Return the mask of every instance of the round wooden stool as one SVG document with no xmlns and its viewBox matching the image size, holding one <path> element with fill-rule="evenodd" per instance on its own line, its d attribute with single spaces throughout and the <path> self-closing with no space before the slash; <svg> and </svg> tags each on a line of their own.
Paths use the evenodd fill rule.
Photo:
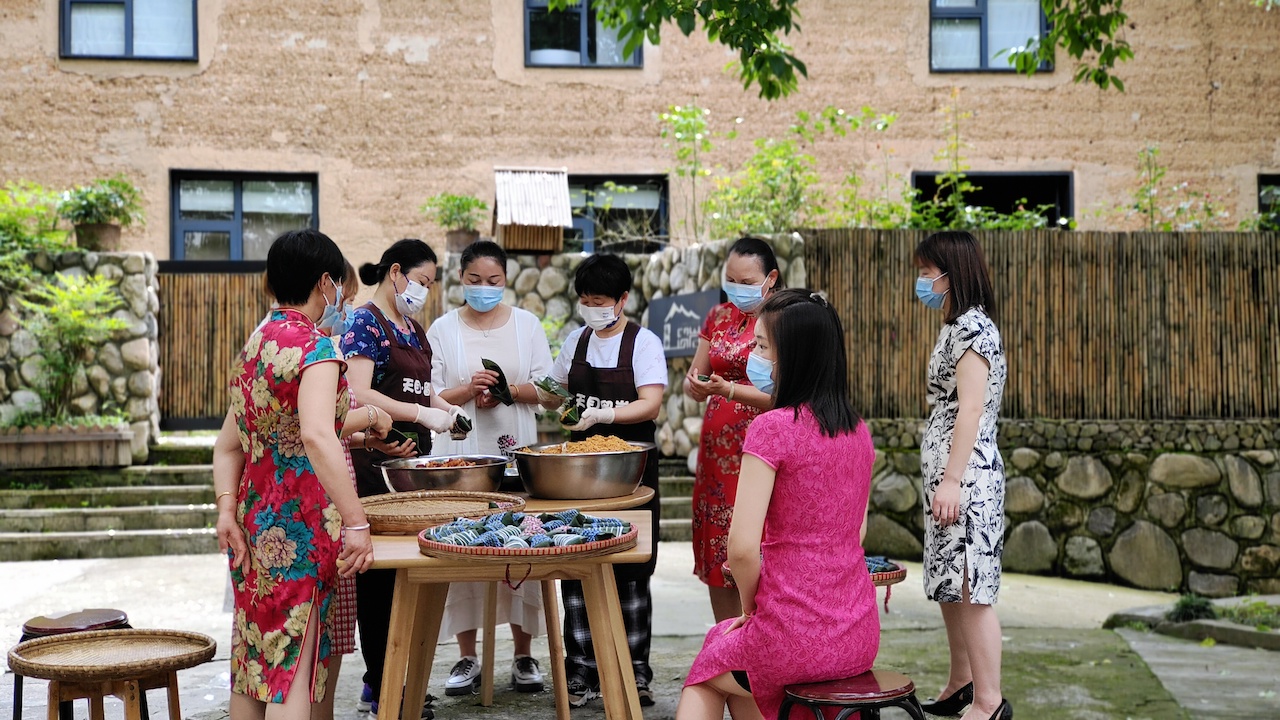
<svg viewBox="0 0 1280 720">
<path fill-rule="evenodd" d="M 20 642 L 56 635 L 111 629 L 130 629 L 127 613 L 116 609 L 96 608 L 60 614 L 54 614 L 32 618 L 23 624 Z M 14 684 L 13 720 L 21 720 L 23 712 L 22 675 L 15 671 Z M 72 720 L 73 716 L 70 703 L 61 706 L 61 720 Z"/>
<path fill-rule="evenodd" d="M 107 694 L 124 700 L 126 720 L 143 720 L 142 706 L 145 690 L 162 687 L 167 690 L 170 720 L 181 720 L 176 671 L 204 663 L 212 658 L 216 650 L 216 643 L 207 636 L 197 633 L 163 630 L 118 629 L 54 635 L 21 643 L 9 651 L 8 662 L 16 673 L 48 680 L 48 720 L 57 720 L 60 703 L 88 698 L 90 720 L 104 720 L 103 699 Z"/>
<path fill-rule="evenodd" d="M 840 709 L 834 720 L 846 720 L 855 713 L 859 713 L 859 720 L 877 720 L 880 716 L 880 709 L 886 707 L 899 707 L 917 720 L 925 720 L 925 716 L 915 696 L 914 683 L 906 676 L 898 672 L 874 669 L 855 677 L 825 682 L 786 686 L 786 695 L 777 720 L 788 720 L 794 706 L 807 707 L 816 720 L 825 720 L 824 710 L 828 708 Z"/>
</svg>

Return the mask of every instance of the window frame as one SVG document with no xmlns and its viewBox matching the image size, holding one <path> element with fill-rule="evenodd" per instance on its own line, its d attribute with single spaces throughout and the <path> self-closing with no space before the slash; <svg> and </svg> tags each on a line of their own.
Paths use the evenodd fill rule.
<svg viewBox="0 0 1280 720">
<path fill-rule="evenodd" d="M 123 60 L 153 62 L 199 62 L 199 27 L 198 0 L 190 0 L 192 8 L 192 52 L 190 56 L 138 56 L 133 54 L 134 14 L 133 9 L 136 0 L 59 0 L 59 58 L 71 60 Z M 71 50 L 71 10 L 74 5 L 124 5 L 124 14 L 125 52 L 120 55 L 87 55 L 73 54 Z"/>
<path fill-rule="evenodd" d="M 610 64 L 588 63 L 588 25 L 592 0 L 581 0 L 579 36 L 580 50 L 580 64 L 544 63 L 532 63 L 531 58 L 531 12 L 536 9 L 530 5 L 531 0 L 522 0 L 523 9 L 524 63 L 525 68 L 547 68 L 560 69 L 571 68 L 601 70 L 627 70 L 644 69 L 643 44 L 633 53 L 633 62 L 626 64 Z"/>
<path fill-rule="evenodd" d="M 1018 72 L 1015 66 L 1010 65 L 1006 67 L 989 67 L 988 18 L 988 0 L 975 0 L 975 8 L 937 7 L 937 0 L 929 0 L 928 49 L 928 60 L 930 73 L 946 74 L 967 73 L 994 73 L 1001 74 Z M 976 68 L 935 68 L 933 64 L 933 24 L 935 19 L 979 19 L 979 36 L 980 42 L 979 55 L 981 66 Z M 1043 40 L 1050 28 L 1042 7 L 1039 9 L 1040 21 L 1040 39 Z M 1054 68 L 1053 62 L 1042 62 L 1037 69 L 1038 72 L 1051 72 Z"/>
<path fill-rule="evenodd" d="M 312 204 L 310 229 L 319 229 L 319 173 L 290 172 L 170 170 L 170 259 L 175 262 L 194 263 L 244 263 L 265 262 L 261 260 L 245 260 L 243 254 L 243 183 L 247 181 L 306 181 L 312 184 Z M 229 180 L 233 182 L 233 216 L 231 220 L 185 220 L 180 218 L 180 185 L 182 180 Z M 229 232 L 231 257 L 225 260 L 203 261 L 186 261 L 183 237 L 186 232 Z"/>
<path fill-rule="evenodd" d="M 1280 174 L 1274 173 L 1259 173 L 1257 176 L 1256 195 L 1257 203 L 1257 210 L 1259 214 L 1264 214 L 1272 211 L 1273 208 L 1280 211 L 1280 200 L 1273 203 L 1266 203 L 1263 197 L 1263 193 L 1266 188 L 1273 187 L 1280 187 Z"/>
<path fill-rule="evenodd" d="M 652 183 L 658 185 L 659 203 L 657 214 L 660 233 L 655 237 L 669 237 L 670 188 L 668 175 L 658 174 L 572 174 L 568 176 L 568 186 L 582 186 L 588 190 L 610 181 L 620 186 L 639 185 Z M 596 236 L 597 224 L 594 218 L 594 206 L 588 204 L 586 216 L 574 214 L 571 206 L 573 225 L 565 231 L 582 231 L 582 253 L 593 255 L 596 251 Z"/>
<path fill-rule="evenodd" d="M 1059 218 L 1074 219 L 1074 170 L 1014 171 L 967 171 L 963 173 L 966 180 L 974 181 L 975 185 L 982 187 L 982 178 L 1025 178 L 1048 177 L 1065 179 L 1065 187 L 1066 191 L 1065 200 L 1058 209 Z M 918 178 L 932 178 L 936 183 L 936 179 L 946 173 L 942 171 L 928 171 L 912 170 L 910 174 L 910 188 L 919 191 Z M 1048 229 L 1052 229 L 1059 226 L 1051 222 Z"/>
</svg>

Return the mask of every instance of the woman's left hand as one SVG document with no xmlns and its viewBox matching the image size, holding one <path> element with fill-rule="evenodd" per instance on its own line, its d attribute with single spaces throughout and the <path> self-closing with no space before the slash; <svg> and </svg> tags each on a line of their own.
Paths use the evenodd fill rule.
<svg viewBox="0 0 1280 720">
<path fill-rule="evenodd" d="M 949 480 L 944 478 L 936 490 L 931 507 L 931 511 L 935 520 L 941 527 L 946 527 L 958 522 L 959 518 L 961 494 L 961 483 L 957 480 Z"/>
<path fill-rule="evenodd" d="M 346 530 L 343 534 L 343 545 L 339 558 L 340 575 L 344 577 L 351 577 L 359 573 L 363 573 L 371 567 L 374 557 L 370 530 L 366 528 L 362 530 Z"/>
<path fill-rule="evenodd" d="M 751 619 L 751 614 L 744 613 L 733 620 L 729 627 L 722 633 L 726 635 L 729 633 L 742 627 Z"/>
<path fill-rule="evenodd" d="M 721 376 L 717 374 L 712 374 L 708 380 L 703 385 L 709 394 L 727 397 L 733 383 L 726 380 Z"/>
</svg>

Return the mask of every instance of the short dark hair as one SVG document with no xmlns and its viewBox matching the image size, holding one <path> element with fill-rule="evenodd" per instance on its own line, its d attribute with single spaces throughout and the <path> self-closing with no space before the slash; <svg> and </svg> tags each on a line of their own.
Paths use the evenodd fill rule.
<svg viewBox="0 0 1280 720">
<path fill-rule="evenodd" d="M 774 348 L 776 376 L 773 396 L 775 408 L 792 407 L 798 420 L 801 406 L 808 406 L 825 435 L 832 437 L 855 430 L 861 420 L 849 401 L 848 366 L 842 325 L 834 308 L 819 294 L 806 289 L 786 289 L 769 295 L 758 316 Z"/>
<path fill-rule="evenodd" d="M 281 305 L 300 305 L 306 303 L 315 287 L 325 273 L 329 274 L 335 283 L 341 282 L 346 261 L 337 245 L 326 235 L 316 230 L 309 228 L 284 232 L 274 240 L 268 251 L 266 265 L 267 289 Z"/>
<path fill-rule="evenodd" d="M 738 255 L 744 257 L 754 257 L 758 259 L 765 276 L 774 271 L 779 271 L 778 279 L 773 289 L 779 290 L 785 287 L 775 254 L 770 244 L 762 238 L 751 236 L 740 237 L 730 248 L 729 255 Z"/>
<path fill-rule="evenodd" d="M 575 271 L 574 289 L 578 296 L 593 295 L 605 296 L 617 301 L 632 288 L 633 279 L 631 271 L 622 258 L 611 254 L 595 254 L 585 258 Z"/>
<path fill-rule="evenodd" d="M 917 264 L 927 263 L 936 267 L 949 278 L 950 302 L 944 322 L 950 324 L 974 307 L 981 308 L 988 317 L 995 321 L 996 309 L 990 274 L 980 245 L 970 233 L 963 231 L 944 231 L 930 234 L 915 248 L 914 259 Z"/>
<path fill-rule="evenodd" d="M 483 257 L 491 258 L 500 265 L 505 276 L 508 257 L 503 248 L 494 241 L 481 239 L 471 243 L 461 252 L 460 270 L 464 272 L 476 260 Z"/>
<path fill-rule="evenodd" d="M 426 263 L 438 264 L 437 255 L 431 247 L 419 239 L 406 238 L 398 241 L 385 250 L 378 264 L 366 263 L 360 267 L 359 275 L 363 284 L 371 286 L 379 284 L 384 280 L 392 265 L 399 264 L 402 272 L 406 273 Z"/>
</svg>

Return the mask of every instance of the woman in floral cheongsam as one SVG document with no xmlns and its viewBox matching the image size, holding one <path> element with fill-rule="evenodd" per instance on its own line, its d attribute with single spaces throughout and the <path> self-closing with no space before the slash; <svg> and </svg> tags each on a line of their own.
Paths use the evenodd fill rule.
<svg viewBox="0 0 1280 720">
<path fill-rule="evenodd" d="M 1000 334 L 993 321 L 994 303 L 990 274 L 977 241 L 967 232 L 940 232 L 927 237 L 915 251 L 917 297 L 928 307 L 943 310 L 945 319 L 928 367 L 928 400 L 931 410 L 920 450 L 924 489 L 925 540 L 923 572 L 926 596 L 940 605 L 950 644 L 950 677 L 937 701 L 923 704 L 927 713 L 951 716 L 970 706 L 965 718 L 1012 718 L 1011 705 L 1002 698 L 1000 686 L 1001 630 L 993 607 L 999 592 L 1004 526 L 1004 468 L 997 446 L 997 422 L 1007 370 Z"/>
<path fill-rule="evenodd" d="M 344 259 L 332 239 L 312 229 L 285 233 L 272 244 L 267 257 L 267 281 L 279 306 L 251 337 L 237 359 L 231 382 L 231 408 L 215 451 L 215 484 L 220 546 L 229 552 L 235 602 L 232 638 L 232 718 L 307 718 L 313 703 L 325 698 L 331 647 L 329 633 L 341 558 L 346 576 L 365 571 L 373 561 L 369 527 L 351 481 L 339 436 L 345 428 L 384 434 L 391 419 L 374 408 L 364 409 L 365 422 L 347 422 L 349 399 L 340 356 L 326 332 L 317 329 L 317 320 L 340 309 Z M 228 484 L 226 467 L 244 469 Z"/>
<path fill-rule="evenodd" d="M 738 590 L 722 569 L 727 557 L 727 539 L 735 501 L 743 444 L 748 426 L 757 415 L 773 406 L 770 394 L 756 388 L 747 380 L 746 369 L 749 354 L 754 348 L 755 313 L 769 294 L 781 287 L 778 264 L 770 245 L 758 238 L 744 237 L 734 243 L 725 262 L 723 288 L 730 301 L 712 308 L 704 322 L 697 351 L 683 386 L 686 394 L 698 401 L 708 400 L 702 426 L 693 494 L 693 543 L 695 563 L 694 572 L 708 587 L 713 613 L 717 621 L 738 616 L 741 612 Z"/>
</svg>

